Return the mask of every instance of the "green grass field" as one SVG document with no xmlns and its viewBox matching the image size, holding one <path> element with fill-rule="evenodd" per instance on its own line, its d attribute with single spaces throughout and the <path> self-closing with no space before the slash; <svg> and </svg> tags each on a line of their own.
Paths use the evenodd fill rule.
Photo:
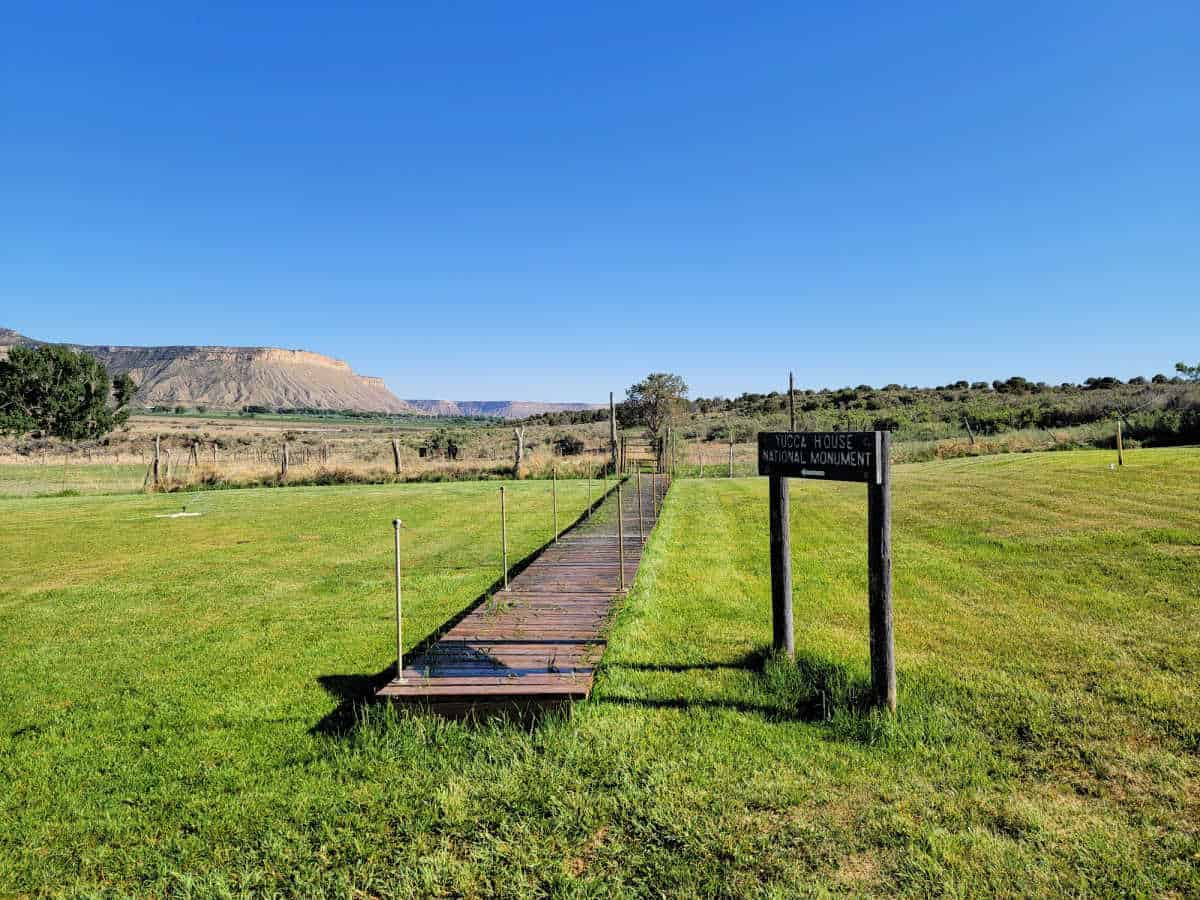
<svg viewBox="0 0 1200 900">
<path fill-rule="evenodd" d="M 118 464 L 91 463 L 63 465 L 61 454 L 57 460 L 45 463 L 0 464 L 0 497 L 29 497 L 70 492 L 82 494 L 107 494 L 136 492 L 142 488 L 146 472 L 146 465 L 124 463 Z"/>
<path fill-rule="evenodd" d="M 613 636 L 593 700 L 531 729 L 502 724 L 474 727 L 376 709 L 347 717 L 347 703 L 393 662 L 389 519 L 404 516 L 409 645 L 482 593 L 498 575 L 495 484 L 465 483 L 230 491 L 185 495 L 0 500 L 0 894 L 31 892 L 539 895 L 706 894 L 1200 894 L 1200 450 L 1131 452 L 1124 470 L 1110 471 L 1111 453 L 1081 452 L 980 458 L 896 467 L 894 541 L 900 714 L 892 721 L 859 708 L 866 677 L 865 493 L 860 485 L 792 484 L 798 665 L 762 658 L 770 634 L 765 479 L 677 481 Z M 548 484 L 512 484 L 513 559 L 550 537 Z M 564 522 L 584 505 L 585 482 L 560 483 Z M 185 503 L 199 518 L 155 519 Z"/>
</svg>

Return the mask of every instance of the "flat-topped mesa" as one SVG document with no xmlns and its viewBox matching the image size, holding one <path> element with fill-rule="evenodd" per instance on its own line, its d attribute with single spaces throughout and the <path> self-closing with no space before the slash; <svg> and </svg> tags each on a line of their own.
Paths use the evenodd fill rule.
<svg viewBox="0 0 1200 900">
<path fill-rule="evenodd" d="M 234 347 L 199 345 L 144 347 L 113 345 L 66 345 L 98 357 L 112 375 L 129 373 L 137 384 L 136 406 L 205 406 L 215 410 L 239 410 L 248 405 L 274 409 L 314 409 L 393 413 L 418 413 L 422 412 L 391 393 L 382 378 L 357 375 L 346 361 L 307 350 L 269 347 Z M 4 328 L 0 333 L 0 356 L 12 345 L 40 343 Z"/>
</svg>

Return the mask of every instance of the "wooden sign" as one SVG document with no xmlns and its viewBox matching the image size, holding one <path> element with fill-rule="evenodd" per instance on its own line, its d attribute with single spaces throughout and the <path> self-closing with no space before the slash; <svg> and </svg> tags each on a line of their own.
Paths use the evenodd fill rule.
<svg viewBox="0 0 1200 900">
<path fill-rule="evenodd" d="M 794 477 L 867 483 L 867 532 L 869 636 L 873 700 L 879 706 L 894 711 L 896 707 L 896 675 L 893 630 L 891 552 L 890 434 L 879 432 L 802 432 L 758 433 L 758 474 L 769 476 L 770 559 L 772 596 L 773 648 L 793 658 L 795 654 L 792 599 L 789 477 Z"/>
<path fill-rule="evenodd" d="M 759 432 L 758 437 L 758 474 L 765 476 L 808 478 L 865 483 L 881 483 L 882 471 L 878 463 L 881 456 L 881 432 L 848 432 Z"/>
</svg>

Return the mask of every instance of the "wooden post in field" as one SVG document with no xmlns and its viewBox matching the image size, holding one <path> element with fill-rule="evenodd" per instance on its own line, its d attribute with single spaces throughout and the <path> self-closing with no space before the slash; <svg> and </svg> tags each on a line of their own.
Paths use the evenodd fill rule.
<svg viewBox="0 0 1200 900">
<path fill-rule="evenodd" d="M 613 392 L 610 392 L 610 445 L 612 465 L 615 473 L 618 466 L 618 449 L 617 426 L 614 397 Z"/>
<path fill-rule="evenodd" d="M 728 478 L 734 478 L 734 433 L 731 426 L 730 431 L 730 435 L 728 467 Z"/>
<path fill-rule="evenodd" d="M 1116 434 L 1116 444 L 1118 459 L 1118 465 L 1123 467 L 1123 439 L 1121 419 L 1118 417 L 1116 425 L 1117 425 Z"/>
<path fill-rule="evenodd" d="M 402 470 L 402 466 L 399 442 L 397 438 L 392 438 L 391 442 L 394 466 L 394 475 L 400 475 Z"/>
<path fill-rule="evenodd" d="M 794 373 L 789 372 L 789 380 L 788 399 L 790 423 L 790 431 L 795 433 L 796 429 L 795 403 L 794 386 Z"/>
<path fill-rule="evenodd" d="M 522 427 L 513 429 L 515 438 L 514 469 L 514 477 L 519 479 L 521 476 L 521 468 L 524 456 L 524 444 L 525 430 L 523 426 Z"/>
<path fill-rule="evenodd" d="M 702 443 L 698 445 L 699 467 L 699 476 L 702 480 L 704 476 L 704 454 L 703 445 Z"/>
<path fill-rule="evenodd" d="M 171 455 L 169 448 L 164 448 L 162 452 L 164 457 L 163 470 L 163 479 L 165 480 L 170 478 Z"/>
<path fill-rule="evenodd" d="M 790 495 L 789 482 L 786 477 L 771 475 L 769 480 L 770 552 L 773 638 L 773 650 L 783 652 L 791 659 L 795 656 L 792 598 L 790 539 Z"/>
<path fill-rule="evenodd" d="M 897 699 L 893 625 L 891 553 L 890 432 L 876 430 L 876 477 L 868 482 L 868 541 L 870 648 L 873 696 L 875 704 L 895 712 Z"/>
<path fill-rule="evenodd" d="M 282 482 L 288 478 L 288 474 L 290 459 L 290 451 L 288 441 L 282 442 L 280 478 Z"/>
<path fill-rule="evenodd" d="M 196 438 L 192 440 L 189 450 L 189 464 L 193 467 L 198 467 L 198 450 L 199 442 Z"/>
<path fill-rule="evenodd" d="M 214 441 L 211 448 L 212 452 L 212 460 L 214 468 L 218 467 L 219 459 L 219 445 Z"/>
<path fill-rule="evenodd" d="M 156 435 L 154 442 L 154 450 L 152 462 L 152 478 L 153 484 L 157 487 L 161 482 L 161 460 L 160 462 L 161 453 L 160 436 Z"/>
<path fill-rule="evenodd" d="M 501 533 L 502 545 L 502 561 L 504 590 L 509 590 L 508 571 L 507 537 L 506 526 L 506 513 L 505 490 L 503 484 L 500 488 Z"/>
<path fill-rule="evenodd" d="M 619 590 L 623 592 L 626 588 L 625 579 L 624 550 L 623 512 L 622 491 L 621 486 L 622 482 L 619 478 L 616 485 L 617 495 L 617 515 L 618 537 L 619 553 L 618 551 L 619 574 Z"/>
<path fill-rule="evenodd" d="M 397 661 L 397 680 L 403 682 L 403 651 L 402 628 L 402 605 L 401 582 L 400 553 L 400 532 L 402 525 L 402 520 L 398 518 L 393 520 L 395 549 L 394 558 L 395 583 L 396 633 Z"/>
<path fill-rule="evenodd" d="M 552 468 L 552 498 L 553 520 L 553 543 L 557 544 L 559 531 L 558 526 L 557 480 L 557 473 L 556 466 Z"/>
<path fill-rule="evenodd" d="M 593 501 L 592 498 L 592 478 L 590 472 L 587 479 L 588 491 L 588 497 L 586 518 L 590 520 L 591 509 Z"/>
<path fill-rule="evenodd" d="M 968 419 L 964 415 L 962 421 L 968 434 L 970 446 L 974 446 L 975 442 L 975 436 Z"/>
</svg>

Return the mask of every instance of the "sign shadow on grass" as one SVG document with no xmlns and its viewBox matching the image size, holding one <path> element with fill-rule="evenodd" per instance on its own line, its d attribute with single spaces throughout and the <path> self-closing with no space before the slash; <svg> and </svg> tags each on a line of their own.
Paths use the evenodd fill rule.
<svg viewBox="0 0 1200 900">
<path fill-rule="evenodd" d="M 593 699 L 596 703 L 678 710 L 705 709 L 727 710 L 761 717 L 769 721 L 823 723 L 842 716 L 869 717 L 872 713 L 872 697 L 869 677 L 836 660 L 810 652 L 799 651 L 794 662 L 763 647 L 733 661 L 685 664 L 663 663 L 608 663 L 603 666 L 608 671 L 631 670 L 639 672 L 680 673 L 726 669 L 743 669 L 753 674 L 753 688 L 743 696 L 702 697 L 674 696 L 639 697 L 602 691 Z"/>
</svg>

